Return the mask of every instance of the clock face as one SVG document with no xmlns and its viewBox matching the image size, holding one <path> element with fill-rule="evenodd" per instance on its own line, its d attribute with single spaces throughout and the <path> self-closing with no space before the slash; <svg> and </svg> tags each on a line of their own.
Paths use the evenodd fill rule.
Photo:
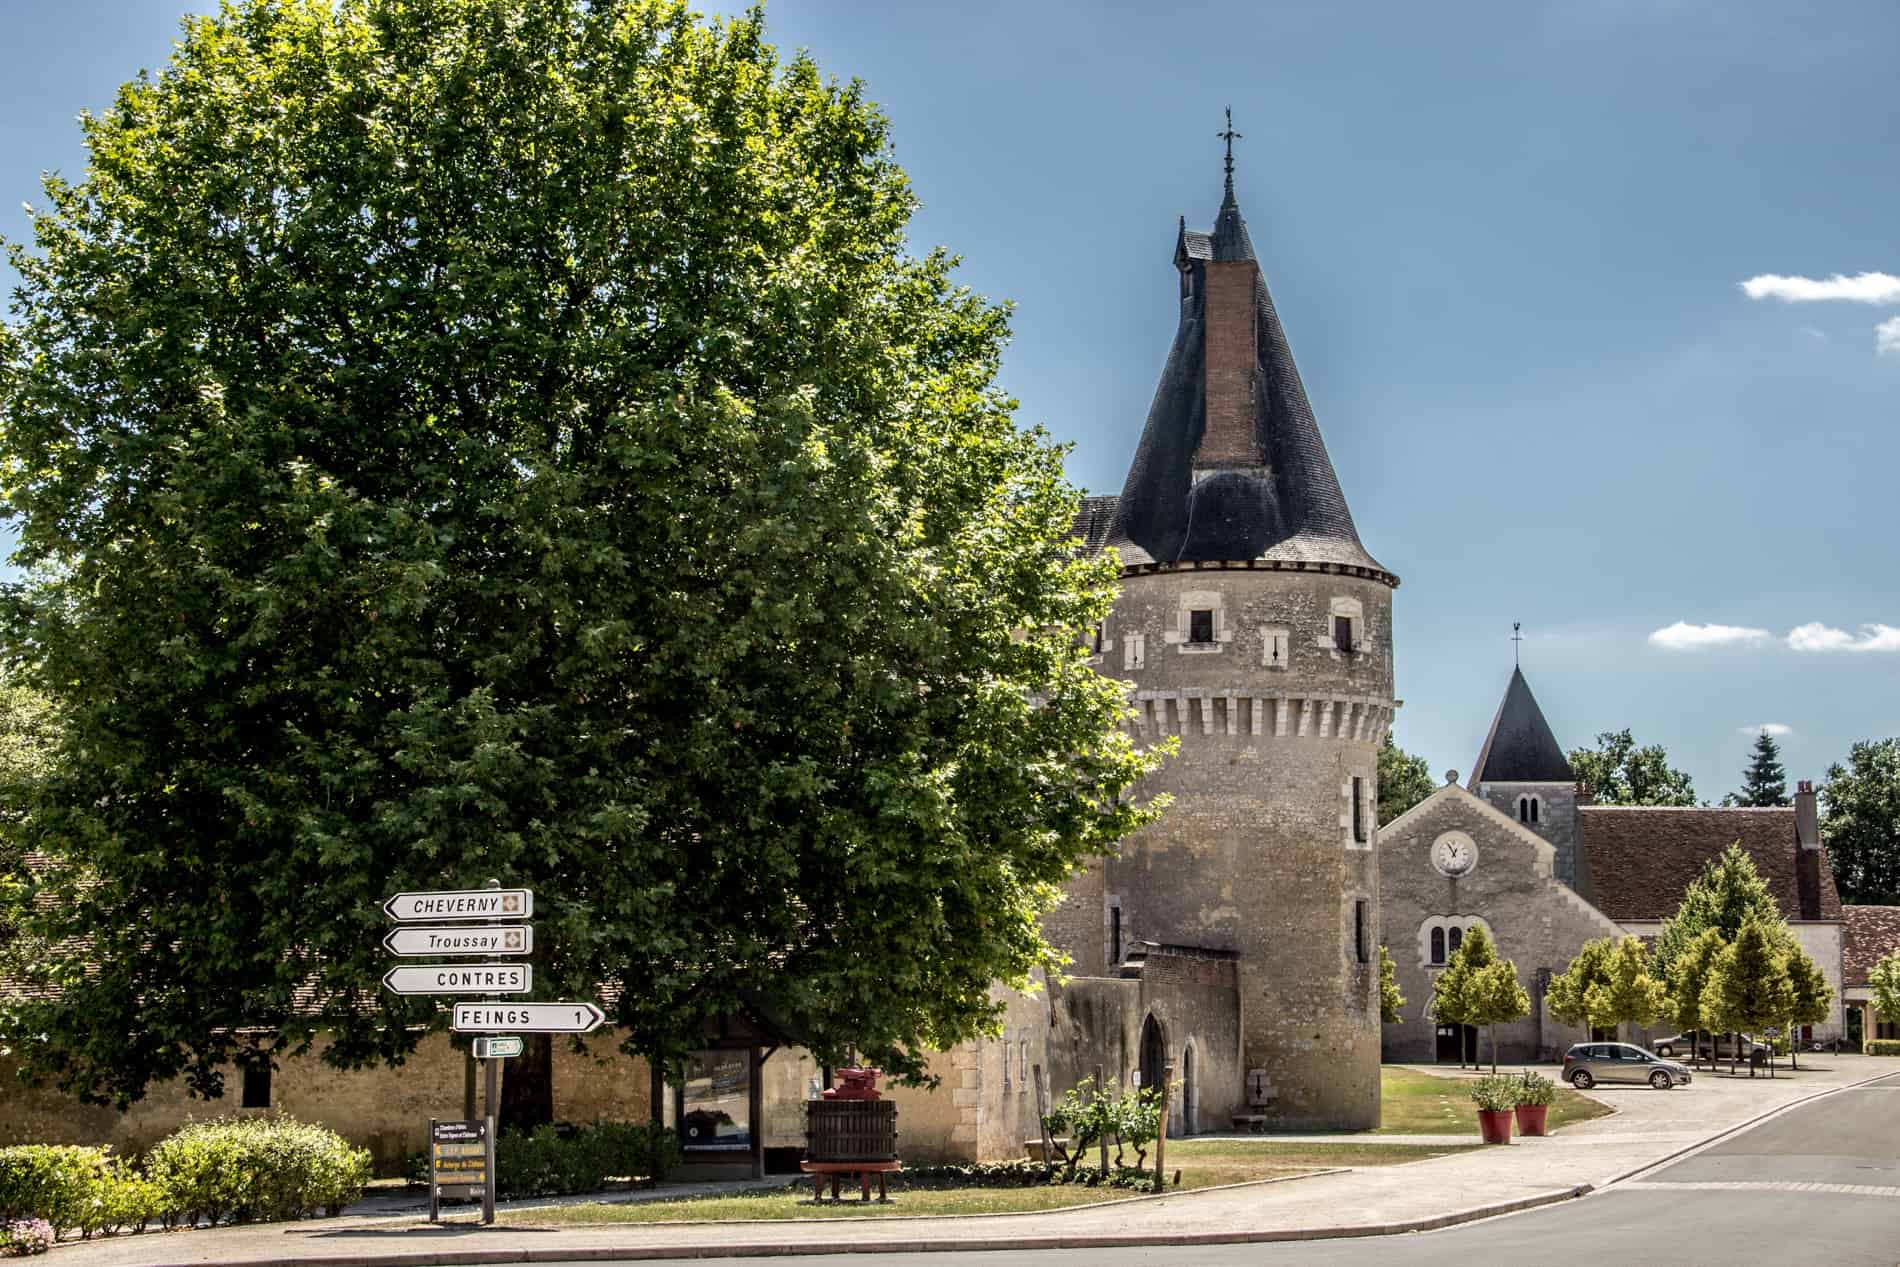
<svg viewBox="0 0 1900 1267">
<path fill-rule="evenodd" d="M 1434 842 L 1431 852 L 1432 864 L 1444 875 L 1456 877 L 1468 874 L 1475 866 L 1477 850 L 1475 842 L 1465 833 L 1454 831 L 1443 834 Z"/>
</svg>

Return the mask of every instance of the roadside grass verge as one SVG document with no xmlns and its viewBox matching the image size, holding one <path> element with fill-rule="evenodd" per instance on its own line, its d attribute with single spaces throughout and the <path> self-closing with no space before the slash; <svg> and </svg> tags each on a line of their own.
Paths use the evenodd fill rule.
<svg viewBox="0 0 1900 1267">
<path fill-rule="evenodd" d="M 583 1204 L 501 1212 L 499 1220 L 510 1225 L 554 1225 L 892 1216 L 959 1215 L 1044 1211 L 1147 1195 L 1135 1189 L 1074 1185 L 906 1190 L 894 1175 L 890 1204 L 859 1203 L 848 1179 L 841 1189 L 846 1199 L 814 1204 L 808 1179 L 775 1191 L 722 1196 Z M 1367 1143 L 1278 1143 L 1265 1136 L 1258 1139 L 1170 1140 L 1167 1147 L 1168 1172 L 1181 1171 L 1181 1190 L 1285 1177 L 1320 1169 L 1388 1165 L 1463 1151 L 1470 1145 L 1414 1146 Z"/>
<path fill-rule="evenodd" d="M 1389 1066 L 1382 1068 L 1382 1118 L 1375 1134 L 1425 1134 L 1476 1135 L 1476 1116 L 1465 1079 L 1424 1074 L 1408 1069 Z M 1566 1087 L 1559 1087 L 1548 1116 L 1549 1130 L 1609 1114 L 1610 1107 Z"/>
</svg>

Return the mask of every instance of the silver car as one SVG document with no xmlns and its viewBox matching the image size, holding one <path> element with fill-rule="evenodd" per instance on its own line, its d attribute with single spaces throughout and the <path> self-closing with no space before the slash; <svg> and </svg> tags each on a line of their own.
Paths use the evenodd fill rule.
<svg viewBox="0 0 1900 1267">
<path fill-rule="evenodd" d="M 1593 1042 L 1573 1045 L 1564 1055 L 1562 1077 L 1577 1089 L 1586 1090 L 1598 1083 L 1645 1083 L 1663 1091 L 1692 1081 L 1692 1075 L 1688 1068 L 1631 1044 L 1615 1042 Z"/>
</svg>

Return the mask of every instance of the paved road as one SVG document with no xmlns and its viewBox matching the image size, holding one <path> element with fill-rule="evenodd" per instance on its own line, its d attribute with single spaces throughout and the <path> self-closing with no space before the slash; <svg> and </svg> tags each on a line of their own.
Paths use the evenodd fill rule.
<svg viewBox="0 0 1900 1267">
<path fill-rule="evenodd" d="M 1900 1074 L 1862 1088 L 1840 1092 L 1782 1115 L 1690 1158 L 1580 1201 L 1439 1232 L 1377 1239 L 1248 1245 L 983 1253 L 936 1253 L 908 1258 L 929 1267 L 1306 1267 L 1376 1264 L 1380 1267 L 1467 1267 L 1481 1263 L 1539 1263 L 1553 1267 L 1662 1264 L 1672 1267 L 1727 1267 L 1760 1263 L 1824 1263 L 1831 1267 L 1896 1267 L 1900 1262 Z M 854 1254 L 844 1256 L 713 1260 L 725 1267 L 866 1267 L 898 1261 L 898 1256 Z"/>
</svg>

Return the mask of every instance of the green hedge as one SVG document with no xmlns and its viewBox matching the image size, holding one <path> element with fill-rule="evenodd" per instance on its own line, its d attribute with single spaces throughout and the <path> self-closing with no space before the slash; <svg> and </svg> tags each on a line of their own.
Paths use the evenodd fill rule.
<svg viewBox="0 0 1900 1267">
<path fill-rule="evenodd" d="M 1863 1052 L 1869 1055 L 1900 1056 L 1900 1039 L 1872 1039 L 1864 1041 Z"/>
<path fill-rule="evenodd" d="M 131 1167 L 110 1156 L 107 1148 L 34 1145 L 0 1148 L 0 1226 L 37 1218 L 45 1220 L 59 1237 L 75 1231 L 88 1238 L 97 1233 L 136 1232 L 170 1213 L 162 1192 Z"/>
<path fill-rule="evenodd" d="M 680 1160 L 676 1133 L 644 1123 L 603 1122 L 581 1127 L 542 1126 L 529 1133 L 503 1133 L 497 1140 L 497 1196 L 503 1199 L 581 1194 L 600 1190 L 608 1178 L 644 1178 L 657 1181 Z"/>
<path fill-rule="evenodd" d="M 148 1178 L 159 1188 L 166 1206 L 189 1222 L 280 1221 L 325 1213 L 334 1215 L 359 1198 L 371 1172 L 369 1151 L 352 1148 L 333 1131 L 285 1117 L 239 1117 L 189 1124 L 155 1146 L 145 1159 Z"/>
<path fill-rule="evenodd" d="M 1059 1165 L 1051 1167 L 1037 1161 L 1016 1160 L 1004 1162 L 908 1165 L 891 1177 L 897 1190 L 929 1190 L 975 1188 L 985 1189 L 1073 1185 L 1089 1187 L 1136 1188 L 1147 1187 L 1155 1181 L 1152 1169 L 1113 1167 L 1106 1171 L 1095 1167 L 1080 1167 L 1071 1174 Z M 797 1186 L 809 1182 L 801 1179 Z"/>
</svg>

